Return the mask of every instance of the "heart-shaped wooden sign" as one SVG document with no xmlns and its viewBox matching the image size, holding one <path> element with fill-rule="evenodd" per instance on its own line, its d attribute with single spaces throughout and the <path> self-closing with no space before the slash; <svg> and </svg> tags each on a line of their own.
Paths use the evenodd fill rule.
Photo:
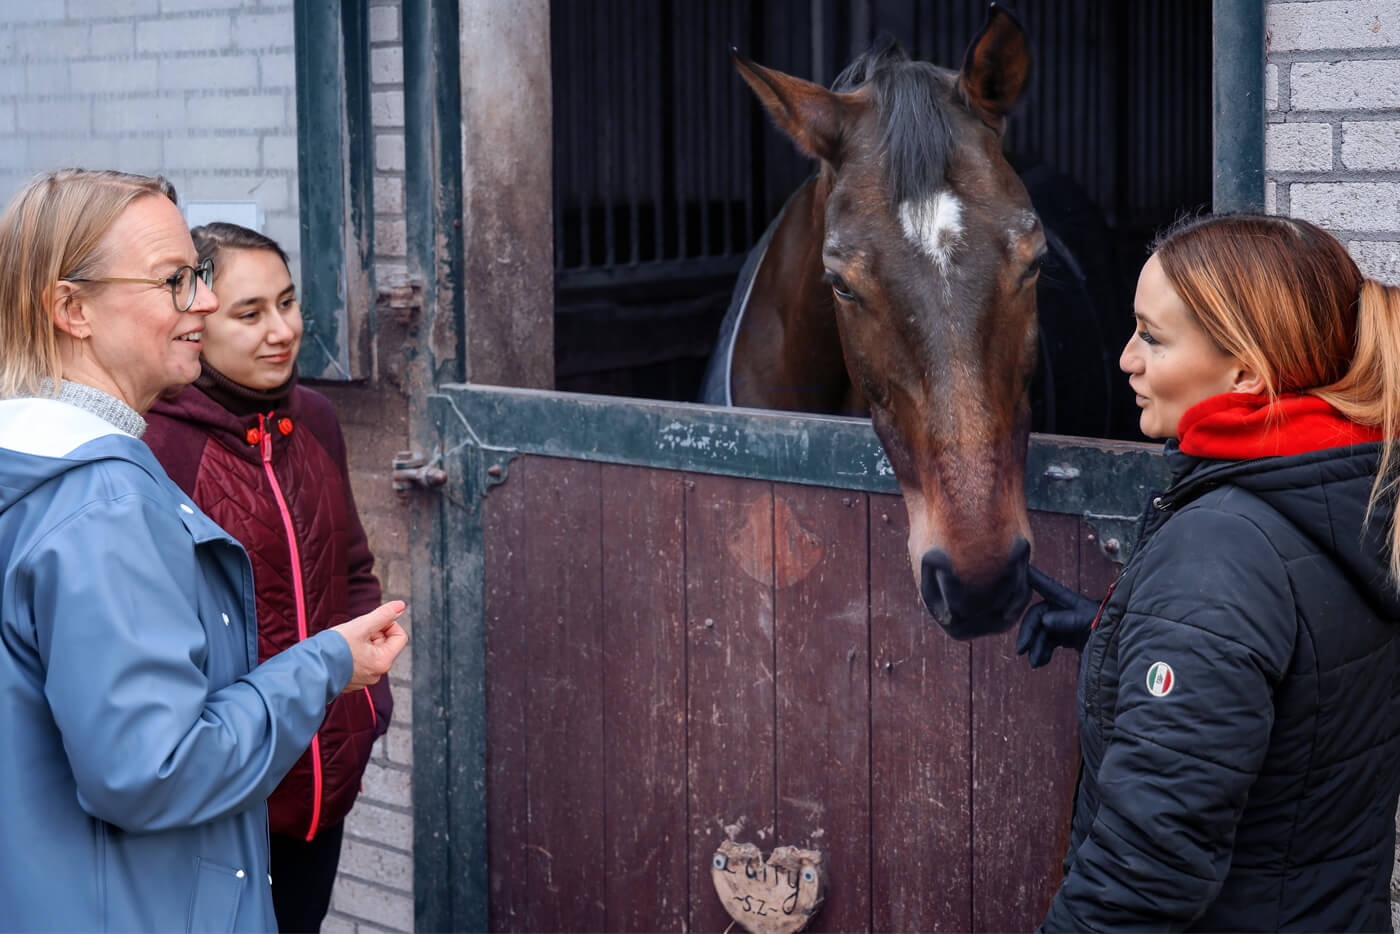
<svg viewBox="0 0 1400 934">
<path fill-rule="evenodd" d="M 826 880 L 822 852 L 786 846 L 775 848 L 766 862 L 756 845 L 726 840 L 719 845 L 712 862 L 712 879 L 717 893 L 728 914 L 751 934 L 792 934 L 803 929 L 822 905 Z"/>
</svg>

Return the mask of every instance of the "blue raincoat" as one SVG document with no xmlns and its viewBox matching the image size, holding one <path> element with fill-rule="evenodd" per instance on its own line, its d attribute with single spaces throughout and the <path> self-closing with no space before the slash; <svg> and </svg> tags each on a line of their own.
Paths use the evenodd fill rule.
<svg viewBox="0 0 1400 934">
<path fill-rule="evenodd" d="M 243 549 L 195 506 L 167 476 L 146 446 L 88 412 L 56 400 L 22 399 L 0 402 L 0 720 L 7 735 L 0 752 L 0 924 L 6 930 L 275 931 L 270 885 L 265 799 L 305 747 L 354 669 L 349 645 L 338 633 L 324 632 L 258 666 L 252 569 Z"/>
</svg>

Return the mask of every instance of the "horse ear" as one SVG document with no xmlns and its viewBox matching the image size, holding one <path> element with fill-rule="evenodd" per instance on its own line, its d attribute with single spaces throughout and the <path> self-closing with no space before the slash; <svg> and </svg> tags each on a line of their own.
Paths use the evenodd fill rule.
<svg viewBox="0 0 1400 934">
<path fill-rule="evenodd" d="M 966 102 L 989 123 L 1000 129 L 1001 122 L 1026 87 L 1031 73 L 1031 56 L 1029 46 L 1020 23 L 1000 5 L 992 2 L 984 28 L 968 47 L 957 84 Z"/>
<path fill-rule="evenodd" d="M 829 162 L 837 161 L 840 149 L 841 128 L 846 115 L 846 105 L 841 96 L 817 84 L 758 65 L 731 47 L 730 51 L 736 70 L 754 92 L 781 130 L 785 131 L 806 153 Z"/>
</svg>

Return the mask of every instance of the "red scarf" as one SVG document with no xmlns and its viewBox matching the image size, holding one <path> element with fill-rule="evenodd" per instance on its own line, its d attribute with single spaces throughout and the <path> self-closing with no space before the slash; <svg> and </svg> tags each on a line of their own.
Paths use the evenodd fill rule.
<svg viewBox="0 0 1400 934">
<path fill-rule="evenodd" d="M 1296 393 L 1281 394 L 1271 404 L 1265 395 L 1227 393 L 1210 397 L 1187 410 L 1178 426 L 1180 450 L 1194 457 L 1225 460 L 1240 460 L 1272 456 L 1289 456 L 1319 450 L 1383 440 L 1380 428 L 1361 425 L 1346 418 L 1326 402 L 1314 396 Z"/>
</svg>

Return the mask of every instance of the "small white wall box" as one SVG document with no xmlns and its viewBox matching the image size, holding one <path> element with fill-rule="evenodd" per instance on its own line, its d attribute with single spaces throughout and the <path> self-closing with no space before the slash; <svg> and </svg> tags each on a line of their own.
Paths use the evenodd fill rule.
<svg viewBox="0 0 1400 934">
<path fill-rule="evenodd" d="M 262 233 L 265 217 L 257 201 L 200 201 L 192 200 L 184 203 L 183 212 L 187 223 L 191 228 L 215 221 L 234 223 Z"/>
</svg>

